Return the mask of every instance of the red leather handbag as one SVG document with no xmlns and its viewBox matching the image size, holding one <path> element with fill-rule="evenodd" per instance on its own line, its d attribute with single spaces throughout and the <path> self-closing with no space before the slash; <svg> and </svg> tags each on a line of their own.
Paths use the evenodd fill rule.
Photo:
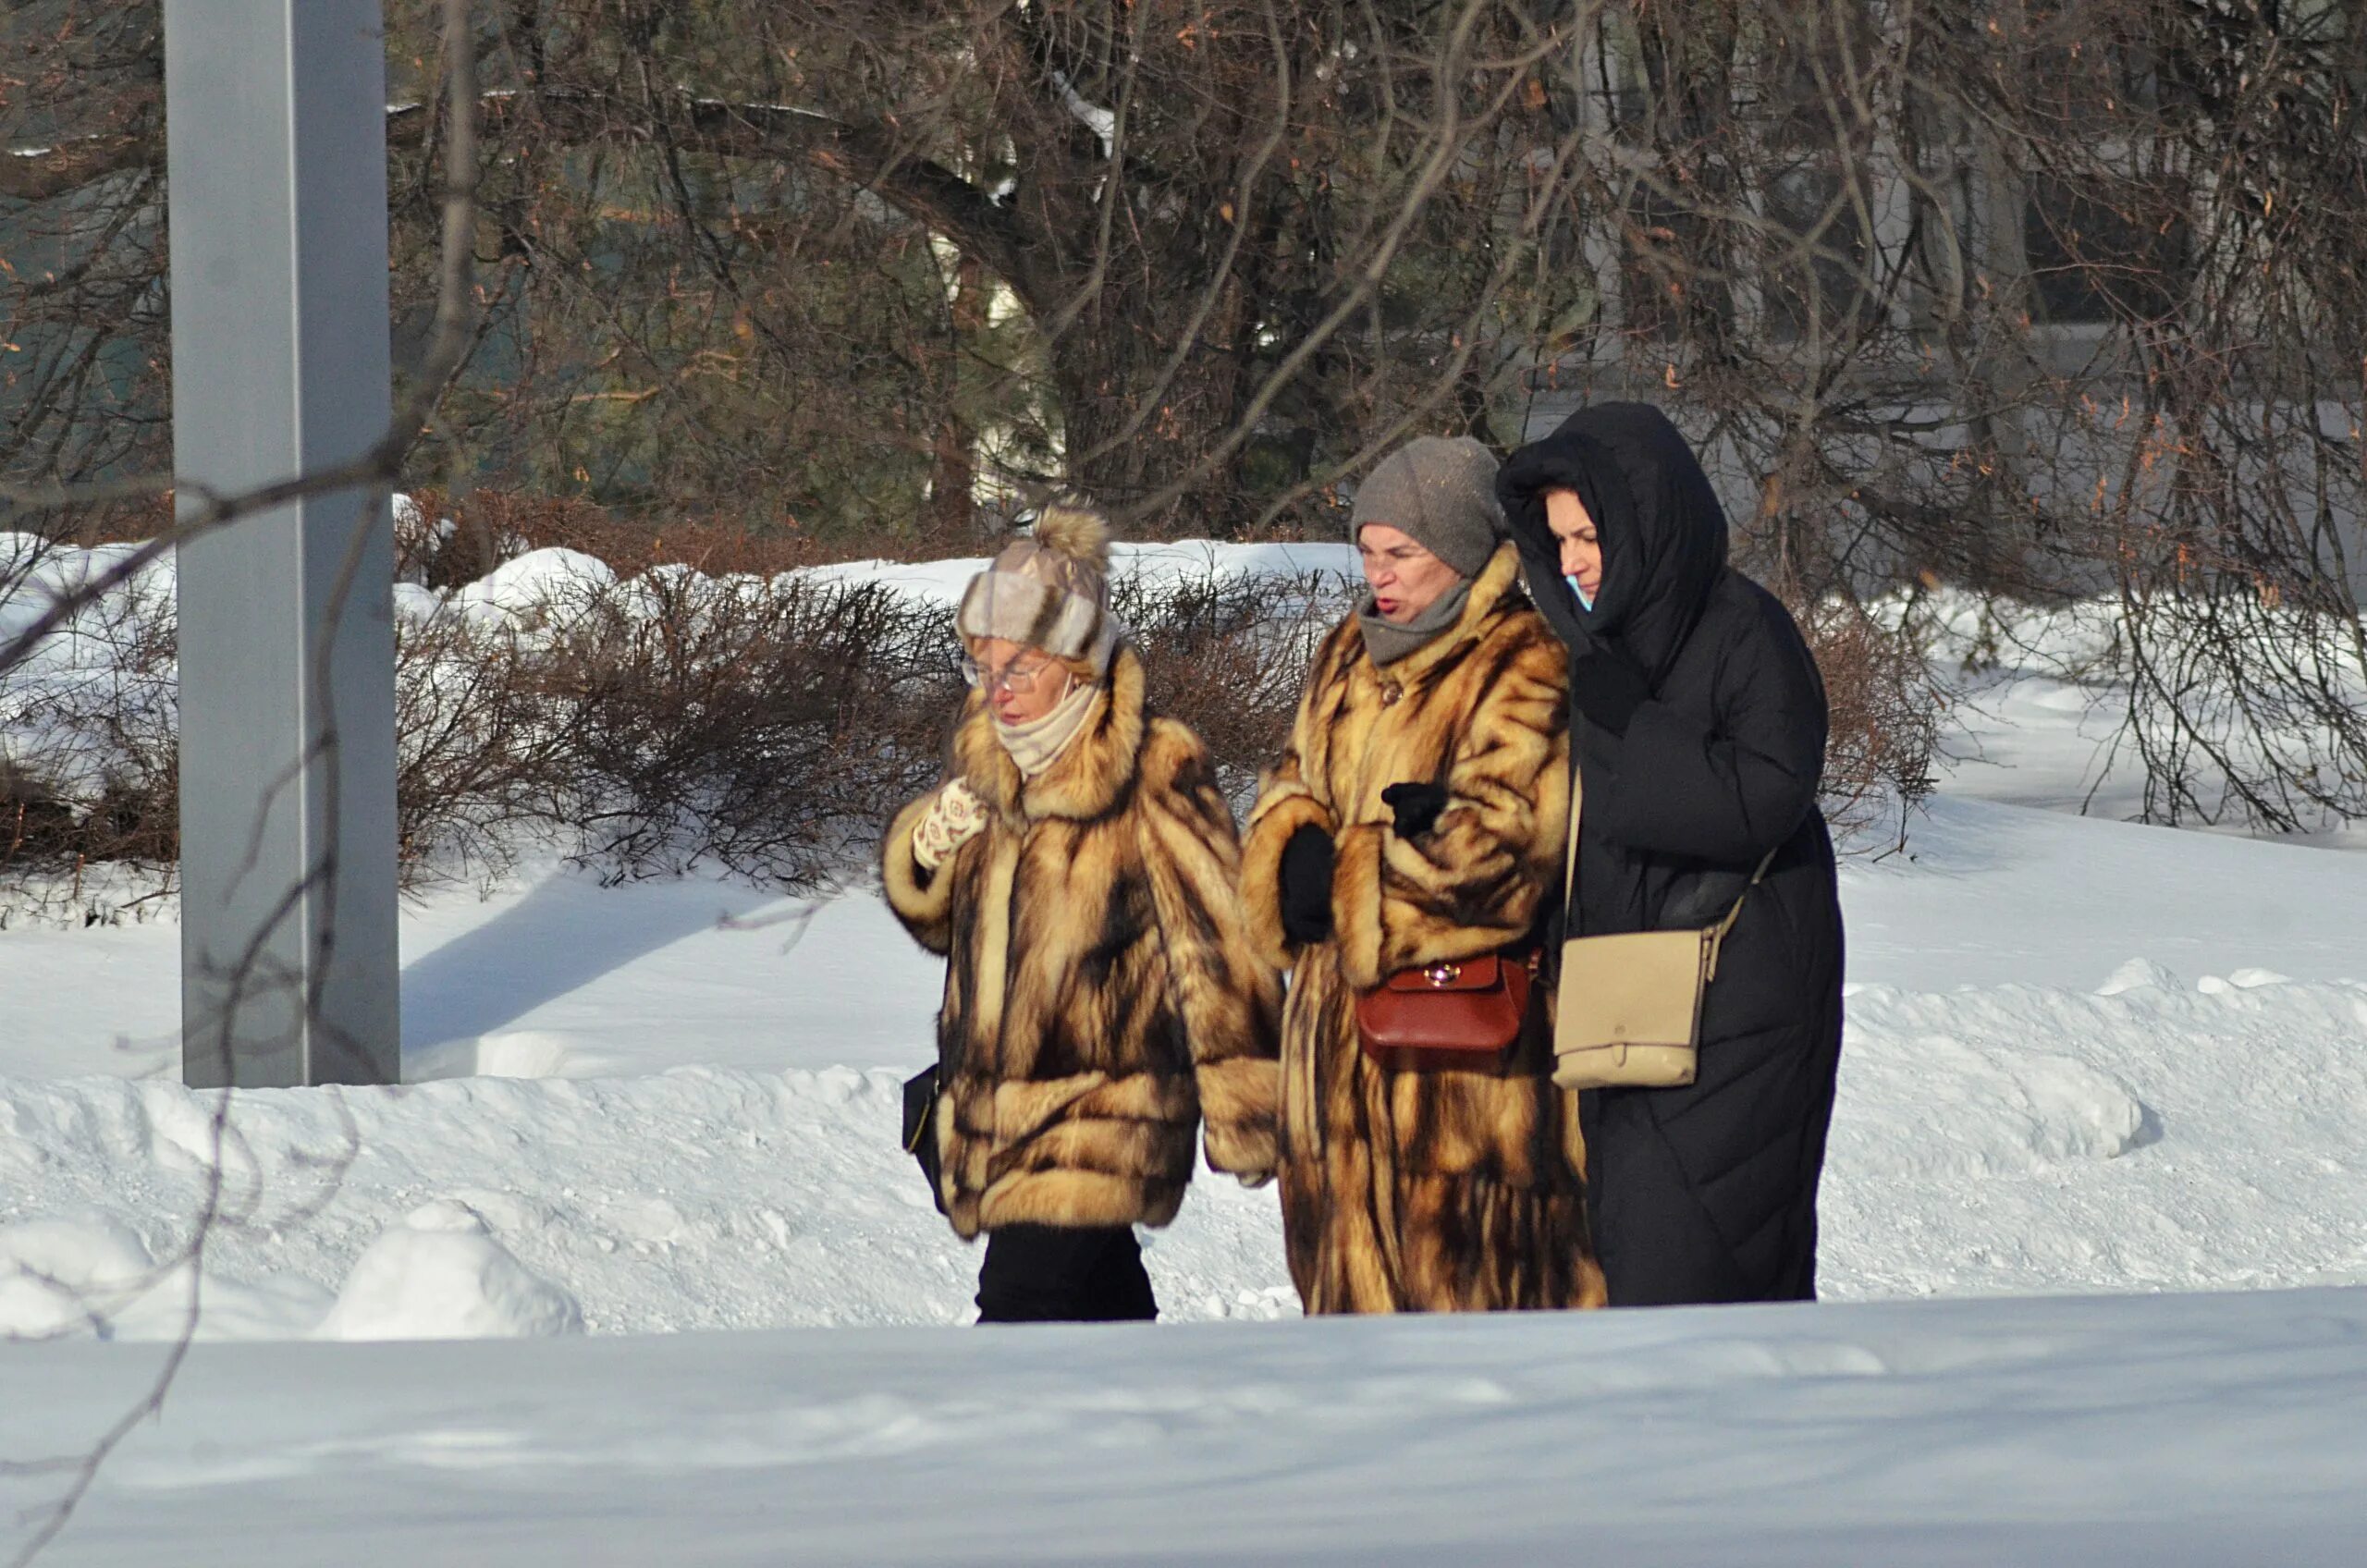
<svg viewBox="0 0 2367 1568">
<path fill-rule="evenodd" d="M 1500 1073 L 1509 1065 L 1520 1037 L 1533 986 L 1535 957 L 1524 962 L 1491 954 L 1454 962 L 1440 962 L 1397 972 L 1357 998 L 1356 1019 L 1362 1048 L 1376 1063 L 1396 1071 L 1456 1071 Z"/>
</svg>

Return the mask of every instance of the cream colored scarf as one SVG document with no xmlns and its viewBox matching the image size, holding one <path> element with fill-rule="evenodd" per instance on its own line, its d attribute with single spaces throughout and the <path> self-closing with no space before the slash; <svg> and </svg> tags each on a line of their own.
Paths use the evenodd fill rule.
<svg viewBox="0 0 2367 1568">
<path fill-rule="evenodd" d="M 1045 774 L 1083 731 L 1090 706 L 1101 687 L 1094 681 L 1074 681 L 1069 694 L 1040 718 L 1017 724 L 1007 723 L 998 715 L 990 715 L 998 738 L 1024 778 L 1032 780 Z"/>
</svg>

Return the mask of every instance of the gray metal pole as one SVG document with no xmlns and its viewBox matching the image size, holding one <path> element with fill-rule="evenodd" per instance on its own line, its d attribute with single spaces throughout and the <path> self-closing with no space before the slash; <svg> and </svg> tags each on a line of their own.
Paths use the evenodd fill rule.
<svg viewBox="0 0 2367 1568">
<path fill-rule="evenodd" d="M 187 544 L 178 551 L 184 1074 L 192 1086 L 392 1082 L 399 1078 L 395 866 L 391 539 L 383 493 L 356 490 L 306 498 Z M 229 493 L 353 460 L 383 435 L 390 416 L 383 21 L 377 0 L 165 0 L 176 460 L 187 501 L 191 481 Z"/>
</svg>

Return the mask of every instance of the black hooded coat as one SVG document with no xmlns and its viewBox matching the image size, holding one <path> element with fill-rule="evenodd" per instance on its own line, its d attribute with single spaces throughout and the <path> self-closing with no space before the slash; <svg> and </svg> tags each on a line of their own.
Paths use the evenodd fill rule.
<svg viewBox="0 0 2367 1568">
<path fill-rule="evenodd" d="M 1683 1088 L 1600 1090 L 1580 1096 L 1592 1231 L 1613 1305 L 1805 1299 L 1815 1296 L 1816 1196 L 1833 1105 L 1841 1036 L 1844 941 L 1833 848 L 1817 802 L 1828 722 L 1823 683 L 1796 623 L 1778 599 L 1727 565 L 1727 520 L 1683 435 L 1649 405 L 1613 403 L 1582 410 L 1551 435 L 1517 450 L 1499 472 L 1498 488 L 1539 608 L 1579 661 L 1608 643 L 1643 669 L 1651 690 L 1619 736 L 1572 710 L 1572 755 L 1582 783 L 1577 876 L 1564 918 L 1570 936 L 1706 926 L 1722 917 L 1768 851 L 1776 851 L 1763 882 L 1748 893 L 1704 1000 L 1697 1083 Z M 1564 583 L 1542 500 L 1551 488 L 1575 489 L 1598 528 L 1605 560 L 1595 606 L 1587 610 Z"/>
</svg>

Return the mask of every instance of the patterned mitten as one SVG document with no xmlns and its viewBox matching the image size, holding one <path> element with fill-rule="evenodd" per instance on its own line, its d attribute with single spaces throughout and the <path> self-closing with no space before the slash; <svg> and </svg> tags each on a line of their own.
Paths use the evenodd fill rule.
<svg viewBox="0 0 2367 1568">
<path fill-rule="evenodd" d="M 950 780 L 939 790 L 936 802 L 914 831 L 913 850 L 915 862 L 921 868 L 933 872 L 986 826 L 986 808 L 961 779 Z"/>
</svg>

